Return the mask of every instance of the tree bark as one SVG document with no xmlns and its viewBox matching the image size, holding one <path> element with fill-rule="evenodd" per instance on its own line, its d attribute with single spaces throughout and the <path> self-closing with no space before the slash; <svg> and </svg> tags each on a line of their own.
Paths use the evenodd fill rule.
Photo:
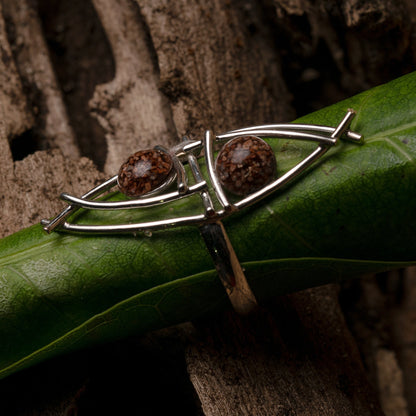
<svg viewBox="0 0 416 416">
<path fill-rule="evenodd" d="M 347 328 L 337 301 L 337 289 L 332 285 L 331 285 L 276 299 L 265 310 L 249 319 L 242 319 L 234 315 L 224 316 L 215 322 L 202 326 L 199 342 L 189 346 L 187 359 L 191 380 L 201 400 L 205 415 L 283 415 L 287 414 L 306 415 L 372 415 L 383 414 L 373 391 L 366 378 L 357 347 Z"/>
<path fill-rule="evenodd" d="M 38 125 L 38 135 L 43 137 L 46 146 L 60 149 L 63 155 L 75 159 L 79 158 L 80 154 L 75 142 L 74 134 L 69 122 L 61 91 L 58 86 L 49 57 L 48 50 L 37 13 L 33 6 L 24 1 L 22 2 L 4 2 L 3 10 L 9 26 L 9 33 L 15 37 L 14 56 L 22 84 L 31 92 L 24 97 L 19 97 L 18 102 L 22 104 L 26 102 L 25 115 L 34 117 L 33 122 Z"/>
<path fill-rule="evenodd" d="M 283 0 L 266 1 L 238 0 L 205 2 L 155 0 L 70 0 L 21 0 L 17 2 L 1 1 L 0 27 L 0 112 L 1 233 L 2 237 L 54 214 L 63 206 L 56 197 L 64 190 L 78 196 L 118 170 L 120 164 L 131 152 L 160 144 L 171 146 L 184 135 L 196 137 L 209 128 L 217 132 L 249 125 L 286 121 L 406 72 L 416 62 L 415 21 L 405 3 L 382 0 L 368 4 L 352 0 L 335 1 Z M 175 396 L 187 398 L 183 414 L 226 415 L 368 415 L 415 415 L 414 341 L 397 324 L 413 329 L 414 302 L 408 296 L 390 308 L 387 316 L 380 306 L 376 312 L 383 316 L 384 338 L 367 328 L 356 312 L 363 305 L 347 294 L 361 292 L 364 284 L 344 289 L 343 306 L 353 310 L 347 313 L 352 336 L 338 301 L 339 287 L 332 285 L 275 299 L 250 318 L 242 318 L 229 311 L 211 320 L 189 324 L 155 334 L 54 360 L 0 382 L 0 410 L 9 415 L 63 414 L 103 414 L 114 408 L 116 412 L 161 414 L 169 411 Z M 117 384 L 130 375 L 122 354 L 142 373 L 132 381 L 142 396 L 125 398 Z M 363 303 L 377 295 L 382 305 L 387 299 L 375 279 Z M 29 386 L 39 394 L 17 405 L 22 390 Z M 152 397 L 168 396 L 172 402 L 146 404 L 146 392 Z M 415 292 L 414 272 L 408 271 L 404 280 L 409 292 Z M 47 394 L 54 378 L 64 372 L 70 382 L 59 381 Z M 105 356 L 109 371 L 105 376 L 100 365 Z M 105 394 L 107 390 L 117 392 L 111 403 Z M 95 365 L 81 366 L 91 359 Z M 396 391 L 389 390 L 393 379 Z M 356 341 L 364 357 L 364 367 Z M 89 44 L 90 35 L 96 44 Z"/>
</svg>

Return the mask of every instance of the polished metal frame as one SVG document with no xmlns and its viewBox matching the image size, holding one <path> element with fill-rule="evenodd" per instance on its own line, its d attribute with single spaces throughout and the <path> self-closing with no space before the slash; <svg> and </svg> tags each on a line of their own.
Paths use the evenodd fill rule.
<svg viewBox="0 0 416 416">
<path fill-rule="evenodd" d="M 219 221 L 234 212 L 254 204 L 277 190 L 301 173 L 342 139 L 348 140 L 356 143 L 362 143 L 363 135 L 347 130 L 355 114 L 354 110 L 349 109 L 337 127 L 333 127 L 307 124 L 276 124 L 255 126 L 230 131 L 226 133 L 214 136 L 210 130 L 206 131 L 203 140 L 191 140 L 186 138 L 179 144 L 170 149 L 155 147 L 170 154 L 173 160 L 175 175 L 177 182 L 177 189 L 170 192 L 163 192 L 167 186 L 162 186 L 149 196 L 121 201 L 103 201 L 95 199 L 117 185 L 117 175 L 109 179 L 86 193 L 79 198 L 65 193 L 61 193 L 61 199 L 67 202 L 69 206 L 51 220 L 42 220 L 43 229 L 49 233 L 57 229 L 71 232 L 86 233 L 112 234 L 151 231 L 187 225 L 201 225 L 206 223 Z M 317 148 L 299 163 L 283 175 L 259 190 L 234 203 L 230 201 L 223 189 L 216 174 L 213 148 L 214 142 L 223 142 L 238 137 L 250 135 L 260 137 L 312 141 L 318 144 Z M 102 210 L 134 209 L 164 204 L 199 193 L 204 209 L 201 214 L 190 216 L 177 217 L 141 223 L 96 225 L 72 224 L 65 220 L 79 208 Z M 208 172 L 208 179 L 204 178 L 195 153 L 200 153 L 203 151 Z M 184 165 L 188 165 L 196 183 L 190 185 Z M 221 208 L 216 211 L 212 198 L 212 188 Z M 167 180 L 172 181 L 172 177 Z"/>
</svg>

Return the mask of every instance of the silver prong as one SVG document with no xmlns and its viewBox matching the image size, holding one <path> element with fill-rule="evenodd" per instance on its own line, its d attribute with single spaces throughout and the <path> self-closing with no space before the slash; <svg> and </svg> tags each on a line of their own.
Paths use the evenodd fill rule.
<svg viewBox="0 0 416 416">
<path fill-rule="evenodd" d="M 335 139 L 336 143 L 338 141 L 348 128 L 350 124 L 356 113 L 353 109 L 348 109 L 347 113 L 335 129 L 333 133 L 331 134 L 331 138 Z"/>
<path fill-rule="evenodd" d="M 351 131 L 349 131 L 349 135 L 343 135 L 346 136 L 346 140 L 348 140 L 354 143 L 361 144 L 365 143 L 364 142 L 364 139 L 362 135 Z"/>
<path fill-rule="evenodd" d="M 170 152 L 176 154 L 177 157 L 181 159 L 187 157 L 188 153 L 190 153 L 198 149 L 202 148 L 202 141 L 200 140 L 194 140 L 190 139 L 186 136 L 184 136 L 181 142 L 171 148 L 170 147 Z"/>
<path fill-rule="evenodd" d="M 177 176 L 177 186 L 179 194 L 186 194 L 188 191 L 188 181 L 186 173 L 183 165 L 180 161 L 178 157 L 176 155 L 172 155 L 172 158 L 174 166 Z"/>
<path fill-rule="evenodd" d="M 202 141 L 198 140 L 196 141 L 189 141 L 189 142 L 184 144 L 182 148 L 183 150 L 183 152 L 187 153 L 197 149 L 201 147 L 203 145 Z"/>
<path fill-rule="evenodd" d="M 41 224 L 43 225 L 43 229 L 49 234 L 56 229 L 59 225 L 63 223 L 68 216 L 73 212 L 75 211 L 76 207 L 71 205 L 67 207 L 62 211 L 54 218 L 50 221 L 45 219 L 41 220 Z"/>
<path fill-rule="evenodd" d="M 158 145 L 153 148 L 165 153 L 171 157 L 173 163 L 173 167 L 176 174 L 178 192 L 181 194 L 185 194 L 188 190 L 188 183 L 186 173 L 184 167 L 178 157 L 175 151 L 167 149 L 163 146 Z"/>
<path fill-rule="evenodd" d="M 199 165 L 195 156 L 191 152 L 188 156 L 188 162 L 191 169 L 193 175 L 197 183 L 200 183 L 204 181 Z M 200 194 L 205 209 L 205 213 L 208 218 L 215 216 L 215 209 L 208 191 L 201 191 Z"/>
<path fill-rule="evenodd" d="M 207 130 L 204 137 L 204 147 L 206 163 L 209 176 L 211 182 L 220 204 L 224 207 L 225 211 L 233 211 L 233 206 L 228 200 L 225 194 L 222 189 L 221 185 L 217 177 L 214 164 L 213 145 L 213 135 L 211 131 Z"/>
</svg>

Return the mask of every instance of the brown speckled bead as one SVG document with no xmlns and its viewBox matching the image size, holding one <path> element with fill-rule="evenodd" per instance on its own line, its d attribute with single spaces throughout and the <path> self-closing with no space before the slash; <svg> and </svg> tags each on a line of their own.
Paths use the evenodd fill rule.
<svg viewBox="0 0 416 416">
<path fill-rule="evenodd" d="M 145 194 L 159 187 L 168 178 L 173 166 L 172 158 L 167 154 L 158 150 L 151 149 L 139 151 L 133 154 L 121 167 L 118 176 L 118 185 L 121 192 L 131 197 L 137 197 Z"/>
<path fill-rule="evenodd" d="M 246 136 L 236 138 L 231 140 L 223 146 L 218 155 L 216 161 L 216 171 L 221 184 L 227 190 L 236 195 L 248 195 L 260 189 L 274 179 L 276 175 L 276 161 L 274 153 L 271 147 L 263 140 L 254 136 Z"/>
</svg>

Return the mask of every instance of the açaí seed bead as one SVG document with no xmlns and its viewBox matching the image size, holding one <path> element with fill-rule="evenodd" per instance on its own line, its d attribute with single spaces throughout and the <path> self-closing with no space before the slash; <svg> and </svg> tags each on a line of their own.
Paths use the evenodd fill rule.
<svg viewBox="0 0 416 416">
<path fill-rule="evenodd" d="M 225 189 L 236 195 L 247 195 L 253 193 L 272 181 L 276 175 L 276 161 L 274 153 L 271 147 L 263 140 L 254 136 L 243 136 L 231 140 L 223 146 L 218 155 L 216 161 L 216 171 L 220 182 Z"/>
<path fill-rule="evenodd" d="M 121 167 L 118 176 L 118 185 L 121 192 L 131 197 L 137 197 L 145 194 L 157 188 L 166 181 L 172 169 L 173 165 L 172 159 L 168 154 L 158 150 L 151 149 L 139 151 L 130 156 L 126 162 Z"/>
</svg>

